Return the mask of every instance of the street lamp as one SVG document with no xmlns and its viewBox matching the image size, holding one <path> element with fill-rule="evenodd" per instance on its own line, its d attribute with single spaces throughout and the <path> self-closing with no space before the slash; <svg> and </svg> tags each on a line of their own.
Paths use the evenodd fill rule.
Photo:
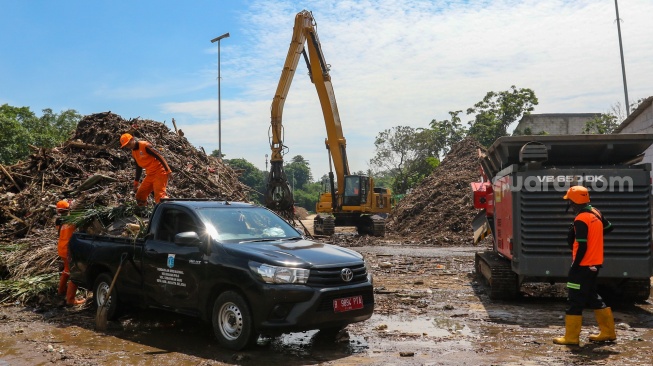
<svg viewBox="0 0 653 366">
<path fill-rule="evenodd" d="M 626 77 L 623 50 L 621 34 L 620 25 L 620 21 L 617 0 L 615 0 L 616 19 L 618 31 L 619 44 L 620 50 L 621 60 L 622 72 L 623 82 L 624 88 L 626 113 L 627 113 L 626 117 L 630 116 L 630 109 L 628 95 Z"/>
<path fill-rule="evenodd" d="M 221 80 L 220 73 L 220 40 L 221 40 L 230 36 L 229 32 L 224 34 L 219 36 L 211 40 L 211 44 L 212 43 L 218 42 L 218 120 L 219 138 L 218 155 L 220 159 L 222 159 L 221 140 L 221 91 L 220 84 Z"/>
</svg>

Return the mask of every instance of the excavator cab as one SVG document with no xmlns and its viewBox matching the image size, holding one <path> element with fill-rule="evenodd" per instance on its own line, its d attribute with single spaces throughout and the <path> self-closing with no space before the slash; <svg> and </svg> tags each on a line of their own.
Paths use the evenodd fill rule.
<svg viewBox="0 0 653 366">
<path fill-rule="evenodd" d="M 345 187 L 342 206 L 359 206 L 363 204 L 367 203 L 367 188 L 369 185 L 369 177 L 356 175 L 345 176 Z"/>
</svg>

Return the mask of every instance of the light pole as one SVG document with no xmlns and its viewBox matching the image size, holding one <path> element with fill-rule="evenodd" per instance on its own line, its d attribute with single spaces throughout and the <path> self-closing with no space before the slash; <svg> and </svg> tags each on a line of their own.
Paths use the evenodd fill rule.
<svg viewBox="0 0 653 366">
<path fill-rule="evenodd" d="M 219 36 L 211 40 L 211 44 L 212 43 L 218 42 L 218 120 L 219 138 L 218 155 L 220 159 L 222 159 L 221 140 L 221 90 L 220 86 L 221 82 L 220 69 L 220 40 L 221 40 L 230 36 L 229 32 L 224 34 Z"/>
<path fill-rule="evenodd" d="M 623 50 L 621 34 L 620 25 L 620 21 L 617 0 L 615 0 L 615 8 L 616 12 L 619 43 L 621 59 L 622 71 L 623 82 L 624 88 L 626 112 L 627 112 L 626 119 L 630 114 L 630 109 L 628 95 L 626 77 Z"/>
</svg>

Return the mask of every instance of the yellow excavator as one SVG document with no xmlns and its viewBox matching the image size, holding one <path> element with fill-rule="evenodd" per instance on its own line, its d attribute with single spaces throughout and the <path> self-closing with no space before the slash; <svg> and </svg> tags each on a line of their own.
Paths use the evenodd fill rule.
<svg viewBox="0 0 653 366">
<path fill-rule="evenodd" d="M 271 149 L 271 166 L 266 194 L 266 206 L 287 216 L 292 213 L 294 204 L 287 178 L 283 169 L 283 154 L 287 147 L 283 143 L 282 111 L 301 54 L 307 65 L 311 81 L 315 85 L 323 113 L 327 136 L 325 143 L 328 153 L 330 169 L 328 191 L 321 193 L 316 208 L 317 214 L 314 221 L 314 234 L 319 235 L 333 235 L 336 226 L 355 226 L 361 235 L 385 236 L 385 219 L 391 208 L 391 194 L 390 189 L 375 187 L 373 178 L 363 175 L 351 175 L 347 159 L 346 144 L 329 71 L 329 66 L 325 60 L 316 30 L 317 26 L 311 12 L 304 10 L 296 14 L 292 39 L 279 82 L 271 107 L 270 145 Z"/>
</svg>

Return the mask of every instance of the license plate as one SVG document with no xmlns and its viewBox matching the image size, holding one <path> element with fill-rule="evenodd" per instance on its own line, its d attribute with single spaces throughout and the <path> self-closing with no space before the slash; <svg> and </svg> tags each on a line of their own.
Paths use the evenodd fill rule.
<svg viewBox="0 0 653 366">
<path fill-rule="evenodd" d="M 363 300 L 361 295 L 357 296 L 342 298 L 333 300 L 333 306 L 335 312 L 342 312 L 359 309 L 363 308 Z"/>
</svg>

